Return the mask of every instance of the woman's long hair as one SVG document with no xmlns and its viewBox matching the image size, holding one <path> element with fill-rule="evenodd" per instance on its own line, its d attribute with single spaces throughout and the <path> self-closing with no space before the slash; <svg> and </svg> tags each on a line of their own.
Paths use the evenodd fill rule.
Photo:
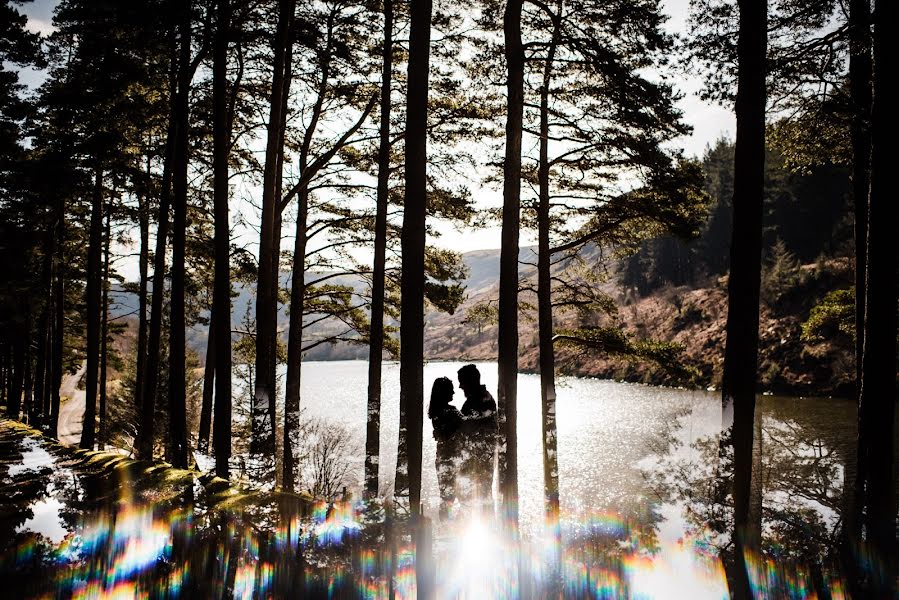
<svg viewBox="0 0 899 600">
<path fill-rule="evenodd" d="M 433 420 L 444 407 L 448 405 L 452 399 L 454 389 L 452 381 L 446 377 L 439 377 L 433 383 L 428 412 L 428 417 Z"/>
</svg>

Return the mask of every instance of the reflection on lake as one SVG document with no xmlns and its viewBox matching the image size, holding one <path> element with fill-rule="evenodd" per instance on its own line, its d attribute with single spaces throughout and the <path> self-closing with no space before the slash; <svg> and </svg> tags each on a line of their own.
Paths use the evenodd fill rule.
<svg viewBox="0 0 899 600">
<path fill-rule="evenodd" d="M 202 475 L 133 462 L 115 455 L 85 455 L 44 443 L 10 422 L 0 423 L 0 575 L 11 597 L 274 597 L 288 596 L 370 598 L 415 597 L 417 575 L 441 598 L 531 597 L 552 589 L 566 597 L 615 598 L 726 598 L 725 565 L 729 559 L 729 496 L 720 476 L 727 471 L 728 459 L 719 456 L 720 400 L 716 394 L 562 377 L 558 391 L 558 441 L 563 548 L 545 542 L 538 376 L 522 375 L 519 382 L 519 447 L 522 542 L 512 543 L 490 515 L 461 513 L 453 522 L 439 522 L 434 443 L 429 421 L 425 418 L 423 500 L 432 528 L 415 530 L 403 519 L 386 519 L 382 507 L 351 500 L 333 505 L 313 504 L 295 496 L 234 488 Z M 761 437 L 755 505 L 763 522 L 762 554 L 751 559 L 753 586 L 767 597 L 844 597 L 835 559 L 845 492 L 851 485 L 855 459 L 855 409 L 850 401 L 761 397 L 755 432 Z M 362 362 L 305 363 L 302 400 L 308 415 L 345 424 L 362 448 L 365 424 L 366 364 Z M 398 420 L 398 365 L 385 365 L 380 457 L 382 489 L 393 474 Z M 427 387 L 437 376 L 454 376 L 461 363 L 430 363 L 425 368 Z M 479 365 L 487 388 L 496 390 L 495 365 Z M 419 540 L 419 568 L 416 574 L 414 538 Z M 362 456 L 353 468 L 361 481 Z"/>
</svg>

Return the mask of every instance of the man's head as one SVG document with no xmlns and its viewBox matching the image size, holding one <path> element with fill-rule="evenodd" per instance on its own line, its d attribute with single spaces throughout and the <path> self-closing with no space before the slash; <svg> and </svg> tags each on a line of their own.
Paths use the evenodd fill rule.
<svg viewBox="0 0 899 600">
<path fill-rule="evenodd" d="M 468 364 L 459 369 L 457 373 L 458 377 L 459 386 L 463 391 L 476 390 L 480 385 L 480 373 L 474 364 Z"/>
</svg>

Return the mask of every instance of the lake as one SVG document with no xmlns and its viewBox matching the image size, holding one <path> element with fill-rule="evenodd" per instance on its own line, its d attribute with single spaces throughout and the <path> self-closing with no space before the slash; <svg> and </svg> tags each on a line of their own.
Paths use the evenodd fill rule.
<svg viewBox="0 0 899 600">
<path fill-rule="evenodd" d="M 51 445 L 5 421 L 0 425 L 0 571 L 14 596 L 115 597 L 172 597 L 186 591 L 198 597 L 262 597 L 286 595 L 300 586 L 312 597 L 380 598 L 415 597 L 417 564 L 428 565 L 437 598 L 540 596 L 539 590 L 558 589 L 567 598 L 726 598 L 730 526 L 729 458 L 718 449 L 722 417 L 719 393 L 670 389 L 575 377 L 559 378 L 557 407 L 562 546 L 553 545 L 544 524 L 539 376 L 519 375 L 519 484 L 522 541 L 510 538 L 490 513 L 463 511 L 453 520 L 439 519 L 434 440 L 429 419 L 424 420 L 423 505 L 432 522 L 423 535 L 385 517 L 382 508 L 352 500 L 313 506 L 272 493 L 234 489 L 191 471 L 176 471 L 112 456 L 94 458 Z M 842 584 L 835 555 L 846 489 L 851 489 L 855 467 L 856 407 L 844 399 L 759 397 L 752 508 L 762 521 L 762 555 L 751 563 L 755 590 L 770 597 L 838 597 Z M 304 363 L 301 402 L 307 418 L 341 425 L 350 440 L 348 486 L 357 496 L 362 477 L 368 365 L 361 361 Z M 384 364 L 381 439 L 381 488 L 388 489 L 395 470 L 400 366 L 392 362 Z M 426 399 L 434 378 L 454 376 L 463 363 L 433 362 L 425 365 Z M 495 394 L 497 375 L 495 363 L 477 363 L 486 387 Z M 238 384 L 234 394 L 247 394 Z"/>
</svg>

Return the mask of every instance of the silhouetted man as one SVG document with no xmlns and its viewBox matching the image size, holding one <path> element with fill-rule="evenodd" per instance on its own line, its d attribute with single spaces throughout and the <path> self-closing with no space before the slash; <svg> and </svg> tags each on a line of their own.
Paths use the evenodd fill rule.
<svg viewBox="0 0 899 600">
<path fill-rule="evenodd" d="M 497 438 L 497 405 L 491 394 L 480 381 L 480 373 L 475 365 L 469 364 L 458 370 L 458 383 L 466 398 L 461 410 L 464 422 L 465 439 L 463 449 L 463 460 L 462 473 L 469 479 L 476 502 L 483 502 L 490 498 L 492 483 L 494 457 Z"/>
<path fill-rule="evenodd" d="M 460 389 L 462 389 L 466 399 L 461 409 L 462 415 L 467 418 L 491 418 L 495 423 L 497 407 L 496 402 L 485 386 L 481 384 L 481 376 L 475 364 L 468 364 L 459 369 L 457 374 Z"/>
</svg>

